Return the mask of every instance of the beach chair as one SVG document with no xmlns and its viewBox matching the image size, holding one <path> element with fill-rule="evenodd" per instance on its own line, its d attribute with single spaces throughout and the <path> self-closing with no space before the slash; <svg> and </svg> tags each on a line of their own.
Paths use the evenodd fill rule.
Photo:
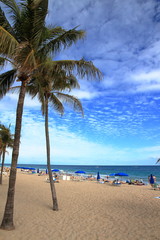
<svg viewBox="0 0 160 240">
<path fill-rule="evenodd" d="M 53 179 L 54 183 L 59 183 L 59 181 L 54 178 Z M 46 178 L 46 182 L 49 183 L 50 183 L 50 182 L 49 178 Z"/>
</svg>

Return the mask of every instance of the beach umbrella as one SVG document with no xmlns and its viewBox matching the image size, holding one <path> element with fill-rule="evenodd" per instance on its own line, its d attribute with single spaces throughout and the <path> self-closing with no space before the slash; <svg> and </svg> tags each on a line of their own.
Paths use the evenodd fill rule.
<svg viewBox="0 0 160 240">
<path fill-rule="evenodd" d="M 100 173 L 98 171 L 97 176 L 97 181 L 101 180 L 100 179 Z"/>
<path fill-rule="evenodd" d="M 115 176 L 128 176 L 128 174 L 121 172 L 120 173 L 116 173 Z"/>
<path fill-rule="evenodd" d="M 77 171 L 74 173 L 85 174 L 85 171 L 80 170 L 78 171 Z"/>
<path fill-rule="evenodd" d="M 58 169 L 53 169 L 52 172 L 57 172 L 61 170 Z"/>
<path fill-rule="evenodd" d="M 108 175 L 110 176 L 115 176 L 115 173 L 111 173 L 111 174 Z"/>
<path fill-rule="evenodd" d="M 30 170 L 37 170 L 35 168 L 29 167 L 27 168 Z"/>
</svg>

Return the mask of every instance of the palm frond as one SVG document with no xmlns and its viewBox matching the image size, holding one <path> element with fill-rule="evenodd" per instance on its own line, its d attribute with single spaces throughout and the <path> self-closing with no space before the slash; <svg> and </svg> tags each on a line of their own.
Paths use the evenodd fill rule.
<svg viewBox="0 0 160 240">
<path fill-rule="evenodd" d="M 42 39 L 42 33 L 43 33 L 45 29 L 44 28 L 45 20 L 48 10 L 48 0 L 38 0 L 34 1 L 35 3 L 35 11 L 34 22 L 33 35 L 32 42 L 34 46 L 39 46 L 40 43 Z"/>
<path fill-rule="evenodd" d="M 1 0 L 1 2 L 7 6 L 9 11 L 11 11 L 13 17 L 13 14 L 17 16 L 18 15 L 20 15 L 20 10 L 15 0 Z"/>
<path fill-rule="evenodd" d="M 48 40 L 43 43 L 39 50 L 39 53 L 41 56 L 46 55 L 52 51 L 53 54 L 57 54 L 55 53 L 62 51 L 60 50 L 67 48 L 65 47 L 69 47 L 74 43 L 75 43 L 80 39 L 84 38 L 85 32 L 81 30 L 76 30 L 75 28 L 68 31 L 65 31 L 65 29 L 63 34 L 61 29 L 62 32 L 57 33 L 58 36 L 53 36 L 55 37 L 48 42 Z"/>
<path fill-rule="evenodd" d="M 15 37 L 15 34 L 12 27 L 8 21 L 2 9 L 1 8 L 0 6 L 0 26 L 1 26 L 6 30 L 12 35 Z"/>
<path fill-rule="evenodd" d="M 50 93 L 49 100 L 50 103 L 52 108 L 56 111 L 62 115 L 64 114 L 64 109 L 63 105 L 59 99 L 52 93 L 51 95 Z"/>
<path fill-rule="evenodd" d="M 43 116 L 44 114 L 45 108 L 45 104 L 44 101 L 45 101 L 44 96 L 45 93 L 41 83 L 38 78 L 34 78 L 27 84 L 26 89 L 26 93 L 27 93 L 33 98 L 37 96 L 38 99 L 41 104 L 41 110 Z"/>
<path fill-rule="evenodd" d="M 80 85 L 79 85 L 78 81 L 74 75 L 66 75 L 66 72 L 64 71 L 63 70 L 61 74 L 59 74 L 55 72 L 55 73 L 52 77 L 53 79 L 52 90 L 62 91 L 66 90 L 71 91 L 71 89 L 76 89 L 74 88 L 80 89 Z"/>
<path fill-rule="evenodd" d="M 18 29 L 21 28 L 21 12 L 19 7 L 15 0 L 1 0 L 2 3 L 6 5 L 4 6 L 6 6 L 9 13 L 12 19 L 14 32 L 17 32 Z M 10 33 L 13 35 L 13 34 L 11 31 Z"/>
<path fill-rule="evenodd" d="M 8 71 L 0 75 L 0 98 L 1 98 L 6 95 L 6 94 L 9 90 L 13 83 L 16 77 L 16 69 L 14 69 L 9 71 Z"/>
<path fill-rule="evenodd" d="M 3 68 L 5 64 L 6 60 L 6 58 L 2 57 L 0 57 L 0 68 Z"/>
<path fill-rule="evenodd" d="M 81 112 L 82 116 L 84 115 L 83 110 L 82 104 L 81 103 L 78 98 L 75 97 L 71 95 L 65 94 L 67 93 L 58 92 L 54 92 L 53 95 L 60 100 L 65 104 L 67 104 L 69 106 L 73 107 L 73 110 L 80 112 Z"/>
<path fill-rule="evenodd" d="M 160 158 L 159 158 L 156 163 L 156 164 L 160 163 Z"/>
<path fill-rule="evenodd" d="M 1 26 L 0 27 L 0 54 L 3 54 L 8 56 L 9 57 L 13 57 L 14 54 L 19 44 L 18 42 L 13 35 L 12 35 L 5 29 Z"/>
<path fill-rule="evenodd" d="M 33 49 L 32 48 L 25 58 L 25 60 L 23 64 L 23 68 L 26 69 L 24 68 L 29 69 L 35 69 L 37 65 L 36 64 L 35 53 Z"/>
<path fill-rule="evenodd" d="M 19 44 L 18 48 L 17 48 L 14 56 L 14 60 L 16 64 L 17 68 L 18 66 L 19 71 L 24 72 L 32 72 L 37 66 L 35 56 L 35 51 L 33 50 L 28 42 L 23 42 Z"/>
<path fill-rule="evenodd" d="M 14 63 L 11 59 L 6 57 L 2 55 L 0 57 L 0 66 L 3 67 L 5 66 L 5 63 L 11 63 L 9 64 L 14 65 Z"/>
<path fill-rule="evenodd" d="M 23 28 L 22 31 L 23 34 L 25 39 L 28 39 L 33 47 L 36 48 L 39 46 L 42 41 L 43 37 L 42 37 L 44 32 L 46 31 L 45 24 L 45 19 L 47 14 L 48 8 L 48 0 L 28 0 L 26 4 L 23 4 L 23 6 L 21 14 L 21 20 Z"/>
<path fill-rule="evenodd" d="M 9 92 L 14 93 L 19 93 L 20 91 L 20 86 L 14 86 L 16 87 L 11 87 L 9 90 Z"/>
<path fill-rule="evenodd" d="M 13 144 L 14 136 L 15 135 L 11 134 L 10 129 L 10 127 L 6 127 L 5 125 L 1 124 L 0 125 L 0 137 L 2 144 L 4 147 L 4 148 L 9 147 L 13 147 Z"/>
<path fill-rule="evenodd" d="M 95 67 L 91 61 L 86 61 L 83 59 L 79 60 L 68 60 L 50 61 L 46 61 L 44 65 L 44 67 L 51 70 L 52 68 L 53 73 L 56 72 L 57 72 L 58 75 L 63 70 L 65 71 L 67 75 L 77 74 L 80 78 L 84 78 L 85 77 L 88 79 L 92 79 L 101 80 L 102 78 L 102 74 L 99 69 Z"/>
</svg>

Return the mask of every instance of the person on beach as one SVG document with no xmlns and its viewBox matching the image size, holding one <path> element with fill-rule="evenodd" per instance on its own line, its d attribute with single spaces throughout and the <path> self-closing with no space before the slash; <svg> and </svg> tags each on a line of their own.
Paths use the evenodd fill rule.
<svg viewBox="0 0 160 240">
<path fill-rule="evenodd" d="M 148 180 L 151 185 L 152 187 L 153 185 L 156 181 L 156 177 L 155 176 L 151 174 L 152 175 L 148 176 Z"/>
</svg>

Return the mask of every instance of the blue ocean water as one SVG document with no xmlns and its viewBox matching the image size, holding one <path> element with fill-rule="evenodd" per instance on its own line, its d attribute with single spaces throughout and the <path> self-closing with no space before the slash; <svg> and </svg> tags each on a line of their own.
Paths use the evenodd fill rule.
<svg viewBox="0 0 160 240">
<path fill-rule="evenodd" d="M 146 183 L 148 183 L 148 176 L 151 174 L 155 175 L 158 183 L 160 183 L 160 165 L 144 166 L 99 166 L 79 165 L 51 165 L 51 168 L 55 168 L 61 170 L 62 170 L 65 172 L 73 174 L 74 173 L 78 170 L 82 170 L 86 172 L 86 176 L 88 174 L 96 175 L 98 171 L 102 177 L 110 174 L 112 173 L 116 173 L 121 172 L 126 173 L 130 176 L 126 177 L 123 177 L 124 180 L 131 179 L 141 179 Z M 36 164 L 18 164 L 18 167 L 32 167 L 38 169 L 46 169 L 47 167 L 46 165 Z M 9 164 L 5 164 L 6 166 L 8 165 L 9 167 Z"/>
</svg>

